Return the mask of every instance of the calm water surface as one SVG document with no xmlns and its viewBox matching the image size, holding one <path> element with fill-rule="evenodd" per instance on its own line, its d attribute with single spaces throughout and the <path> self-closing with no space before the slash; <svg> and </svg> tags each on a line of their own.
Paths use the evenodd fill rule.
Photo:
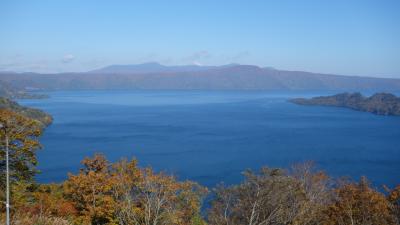
<svg viewBox="0 0 400 225">
<path fill-rule="evenodd" d="M 64 180 L 69 172 L 77 172 L 80 167 L 79 162 L 86 156 L 92 155 L 96 152 L 102 152 L 112 161 L 125 157 L 136 157 L 142 166 L 150 165 L 157 170 L 165 170 L 176 175 L 181 179 L 193 179 L 204 185 L 211 186 L 219 182 L 236 183 L 242 179 L 241 172 L 247 168 L 257 169 L 264 165 L 272 167 L 285 167 L 293 163 L 314 160 L 318 167 L 337 177 L 347 175 L 356 179 L 363 175 L 368 176 L 375 185 L 387 184 L 392 186 L 400 182 L 400 117 L 377 116 L 372 114 L 333 107 L 311 107 L 295 105 L 287 102 L 288 98 L 321 95 L 321 93 L 234 92 L 192 91 L 71 91 L 69 92 L 49 92 L 51 98 L 40 100 L 22 100 L 21 104 L 43 109 L 53 115 L 55 121 L 45 132 L 41 139 L 44 148 L 38 152 L 39 168 L 42 172 L 36 179 L 41 182 L 58 182 Z"/>
</svg>

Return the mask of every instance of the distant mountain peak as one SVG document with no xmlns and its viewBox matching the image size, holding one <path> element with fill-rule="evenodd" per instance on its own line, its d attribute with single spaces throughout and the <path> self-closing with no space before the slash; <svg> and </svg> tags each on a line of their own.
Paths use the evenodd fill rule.
<svg viewBox="0 0 400 225">
<path fill-rule="evenodd" d="M 257 71 L 263 69 L 259 67 L 254 65 L 249 65 L 233 64 L 229 64 L 231 65 L 227 65 L 223 67 L 220 68 L 226 68 L 230 70 L 245 71 Z"/>
<path fill-rule="evenodd" d="M 210 69 L 221 68 L 227 68 L 231 67 L 240 66 L 240 64 L 234 63 L 221 66 L 205 66 L 193 64 L 194 65 L 179 65 L 169 66 L 163 65 L 157 62 L 148 62 L 139 64 L 115 65 L 111 65 L 98 69 L 87 72 L 90 73 L 97 73 L 104 74 L 108 73 L 113 74 L 128 74 L 151 73 L 155 73 L 178 72 L 193 72 L 202 71 Z"/>
<path fill-rule="evenodd" d="M 279 70 L 251 65 L 230 64 L 218 66 L 177 65 L 175 66 L 163 65 L 156 62 L 148 62 L 148 63 L 129 65 L 113 65 L 85 73 L 72 73 L 54 74 L 50 75 L 46 74 L 22 73 L 17 76 L 13 73 L 0 73 L 0 80 L 10 83 L 21 89 L 26 89 L 27 87 L 46 90 L 61 89 L 169 89 L 235 90 L 309 90 L 318 91 L 323 90 L 350 91 L 398 92 L 400 89 L 400 79 L 378 78 L 334 75 L 296 71 Z M 386 96 L 381 96 L 379 95 L 374 98 L 389 98 Z"/>
<path fill-rule="evenodd" d="M 91 73 L 145 73 L 165 70 L 163 69 L 167 67 L 155 62 L 146 62 L 148 63 L 136 64 L 116 65 L 111 65 L 98 69 L 90 71 L 88 72 Z"/>
<path fill-rule="evenodd" d="M 158 62 L 154 61 L 150 61 L 152 62 L 147 62 L 139 64 L 136 65 L 155 65 L 164 66 Z"/>
<path fill-rule="evenodd" d="M 228 63 L 230 64 L 226 64 L 219 67 L 228 67 L 239 66 L 242 64 L 236 63 Z"/>
</svg>

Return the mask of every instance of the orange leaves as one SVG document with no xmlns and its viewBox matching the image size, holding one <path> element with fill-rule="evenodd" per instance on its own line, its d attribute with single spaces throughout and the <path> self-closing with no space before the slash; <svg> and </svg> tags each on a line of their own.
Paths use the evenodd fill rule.
<svg viewBox="0 0 400 225">
<path fill-rule="evenodd" d="M 72 201 L 79 214 L 79 223 L 106 224 L 190 224 L 193 217 L 199 214 L 202 196 L 206 191 L 198 185 L 192 182 L 178 182 L 174 177 L 161 173 L 156 173 L 150 168 L 141 169 L 137 167 L 137 160 L 128 161 L 124 159 L 112 164 L 107 161 L 103 155 L 96 154 L 93 158 L 86 158 L 81 162 L 84 166 L 77 175 L 69 175 L 69 179 L 64 184 L 64 193 L 66 198 Z"/>
<path fill-rule="evenodd" d="M 84 168 L 80 170 L 86 174 L 90 172 L 97 173 L 99 174 L 108 172 L 109 163 L 108 162 L 104 156 L 105 155 L 99 154 L 95 154 L 93 158 L 90 158 L 86 157 L 83 161 L 82 159 L 81 163 L 84 167 Z"/>
<path fill-rule="evenodd" d="M 42 131 L 40 124 L 36 121 L 26 117 L 20 114 L 4 109 L 0 109 L 0 124 L 2 124 L 4 128 L 0 130 L 0 135 L 4 138 L 5 132 L 11 137 L 16 140 L 20 140 L 20 141 L 24 140 L 28 137 L 36 137 L 41 135 Z"/>
<path fill-rule="evenodd" d="M 199 213 L 201 202 L 201 197 L 206 191 L 196 184 L 191 182 L 178 182 L 174 177 L 161 173 L 156 173 L 150 168 L 139 169 L 131 165 L 136 165 L 136 161 L 128 163 L 124 160 L 115 164 L 113 175 L 117 177 L 119 182 L 116 183 L 117 190 L 114 194 L 119 200 L 118 202 L 119 206 L 116 214 L 119 222 L 125 224 L 190 224 L 193 217 Z M 121 179 L 121 177 L 131 177 L 128 179 Z M 200 190 L 204 190 L 202 193 Z"/>
<path fill-rule="evenodd" d="M 111 191 L 113 186 L 113 180 L 109 172 L 109 164 L 103 155 L 96 154 L 92 159 L 86 158 L 81 162 L 84 166 L 78 175 L 69 175 L 69 179 L 64 184 L 64 193 L 67 199 L 71 200 L 78 211 L 80 216 L 84 218 L 85 221 L 97 221 L 97 223 L 104 222 L 111 222 L 113 217 L 115 202 L 111 195 Z"/>
<path fill-rule="evenodd" d="M 389 194 L 388 199 L 390 201 L 398 204 L 399 206 L 400 204 L 400 185 L 397 185 L 393 190 L 389 190 Z"/>
<path fill-rule="evenodd" d="M 396 224 L 395 219 L 393 216 L 390 203 L 383 194 L 378 192 L 370 187 L 367 180 L 363 177 L 359 183 L 351 183 L 343 185 L 334 190 L 336 197 L 326 212 L 328 224 L 366 224 L 383 225 Z"/>
<path fill-rule="evenodd" d="M 389 193 L 388 197 L 388 201 L 390 201 L 392 205 L 392 209 L 394 213 L 393 213 L 396 217 L 399 224 L 400 224 L 400 185 L 398 185 L 392 190 L 391 190 L 386 187 L 385 188 L 388 192 Z"/>
<path fill-rule="evenodd" d="M 0 109 L 0 147 L 3 151 L 0 151 L 0 167 L 1 171 L 5 171 L 6 163 L 5 159 L 6 155 L 4 150 L 7 143 L 8 148 L 10 176 L 11 190 L 14 189 L 12 186 L 16 183 L 21 182 L 31 182 L 36 171 L 37 160 L 35 152 L 40 146 L 38 139 L 42 131 L 40 125 L 35 121 L 14 112 L 3 109 Z M 0 192 L 5 193 L 6 176 L 0 176 Z M 18 193 L 14 193 L 11 191 L 12 202 L 11 200 L 12 210 L 13 210 L 14 205 L 18 205 L 22 203 L 13 201 L 16 199 L 23 201 L 23 197 L 19 198 L 15 198 L 14 194 L 18 195 Z M 3 203 L 5 200 L 5 196 L 1 193 L 0 199 Z M 1 208 L 5 205 L 1 204 Z"/>
<path fill-rule="evenodd" d="M 228 187 L 220 186 L 216 189 L 211 208 L 208 213 L 209 222 L 216 225 L 225 224 L 291 224 L 295 225 L 306 224 L 345 225 L 351 224 L 356 225 L 392 225 L 399 224 L 399 194 L 400 186 L 390 191 L 388 197 L 370 187 L 368 181 L 363 177 L 359 183 L 337 183 L 335 189 L 330 178 L 324 173 L 320 171 L 313 171 L 312 164 L 307 163 L 294 166 L 288 173 L 278 169 L 263 168 L 258 174 L 250 171 L 245 172 L 246 179 L 242 183 Z"/>
<path fill-rule="evenodd" d="M 33 192 L 34 203 L 31 208 L 33 214 L 36 214 L 44 216 L 58 216 L 67 218 L 72 216 L 77 215 L 77 211 L 71 202 L 63 198 L 62 189 L 62 185 L 52 184 L 47 185 L 42 185 L 38 187 L 38 189 Z"/>
</svg>

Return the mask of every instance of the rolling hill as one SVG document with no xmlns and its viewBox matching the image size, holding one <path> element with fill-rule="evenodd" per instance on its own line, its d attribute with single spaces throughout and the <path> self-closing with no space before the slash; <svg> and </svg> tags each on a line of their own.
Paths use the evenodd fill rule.
<svg viewBox="0 0 400 225">
<path fill-rule="evenodd" d="M 314 73 L 309 72 L 280 70 L 269 68 L 265 68 L 249 65 L 245 65 L 231 64 L 223 66 L 165 66 L 155 63 L 147 63 L 136 65 L 115 65 L 92 71 L 79 73 L 40 74 L 34 73 L 0 73 L 0 81 L 6 82 L 20 89 L 63 90 L 96 89 L 173 89 L 178 90 L 182 89 L 219 90 L 321 90 L 344 91 L 373 91 L 377 92 L 386 91 L 400 91 L 400 79 L 351 76 Z"/>
</svg>

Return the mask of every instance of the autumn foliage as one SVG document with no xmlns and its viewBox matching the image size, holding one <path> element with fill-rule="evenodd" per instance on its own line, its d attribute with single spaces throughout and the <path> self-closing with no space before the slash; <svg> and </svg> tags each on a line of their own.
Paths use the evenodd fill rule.
<svg viewBox="0 0 400 225">
<path fill-rule="evenodd" d="M 321 171 L 315 171 L 310 163 L 296 165 L 288 170 L 263 167 L 260 172 L 244 171 L 245 180 L 239 184 L 230 186 L 218 185 L 210 195 L 210 207 L 202 212 L 202 201 L 207 193 L 207 189 L 191 181 L 179 181 L 174 177 L 161 172 L 155 172 L 150 168 L 139 168 L 136 161 L 123 159 L 114 163 L 109 163 L 103 155 L 97 154 L 91 158 L 85 158 L 82 162 L 83 166 L 78 174 L 69 174 L 69 178 L 61 184 L 38 184 L 27 182 L 18 182 L 14 184 L 12 193 L 13 213 L 13 224 L 24 224 L 28 225 L 39 224 L 111 224 L 156 225 L 160 224 L 193 225 L 207 224 L 214 225 L 239 225 L 243 224 L 258 225 L 266 224 L 277 225 L 285 224 L 296 225 L 310 224 L 339 225 L 351 224 L 358 225 L 391 225 L 399 224 L 399 186 L 391 190 L 387 188 L 387 194 L 377 191 L 363 178 L 358 182 L 336 182 Z"/>
<path fill-rule="evenodd" d="M 10 140 L 10 157 L 12 171 L 11 200 L 12 225 L 19 225 L 118 225 L 244 225 L 348 225 L 393 225 L 400 224 L 400 185 L 392 189 L 384 186 L 385 192 L 377 191 L 364 177 L 358 182 L 339 179 L 335 181 L 322 171 L 315 170 L 311 162 L 295 165 L 288 170 L 264 167 L 258 172 L 248 170 L 244 172 L 244 179 L 241 183 L 229 186 L 219 185 L 208 195 L 208 209 L 204 209 L 203 201 L 208 193 L 207 189 L 192 181 L 181 181 L 163 172 L 157 172 L 148 167 L 140 168 L 137 161 L 124 159 L 111 163 L 101 153 L 82 160 L 82 167 L 78 174 L 69 174 L 67 180 L 58 184 L 38 184 L 34 182 L 37 161 L 35 152 L 40 146 L 38 139 L 42 129 L 33 121 L 17 114 L 4 110 L 0 110 L 0 122 L 7 125 L 7 130 L 1 130 L 0 135 L 2 141 L 7 134 Z M 1 193 L 0 197 L 4 202 L 4 178 L 2 177 L 0 184 Z M 4 153 L 0 153 L 2 170 L 4 171 Z M 0 214 L 0 222 L 4 224 L 4 214 Z M 3 204 L 0 209 L 4 211 Z M 3 148 L 4 143 L 0 142 Z"/>
<path fill-rule="evenodd" d="M 229 187 L 219 186 L 215 191 L 215 196 L 212 202 L 212 206 L 209 212 L 209 220 L 210 224 L 289 224 L 318 224 L 322 217 L 322 211 L 326 205 L 330 195 L 327 187 L 328 183 L 328 177 L 324 174 L 319 172 L 311 174 L 311 167 L 305 166 L 297 166 L 293 174 L 280 169 L 262 168 L 258 174 L 248 170 L 244 173 L 245 177 L 245 181 L 240 184 Z"/>
<path fill-rule="evenodd" d="M 10 168 L 13 172 L 10 177 L 11 182 L 26 181 L 32 181 L 33 177 L 37 171 L 36 168 L 37 162 L 36 151 L 41 147 L 38 138 L 42 132 L 42 127 L 37 121 L 33 120 L 14 112 L 3 109 L 0 109 L 0 124 L 2 125 L 2 129 L 0 129 L 0 145 L 1 149 L 4 149 L 6 136 L 8 137 L 9 143 L 10 164 Z M 0 151 L 0 165 L 1 171 L 5 171 L 5 151 Z M 0 185 L 1 190 L 4 190 L 5 186 L 5 176 L 1 176 Z"/>
<path fill-rule="evenodd" d="M 393 210 L 393 206 L 386 197 L 369 186 L 368 182 L 364 176 L 359 183 L 353 183 L 345 184 L 334 190 L 334 198 L 332 202 L 328 207 L 326 211 L 326 224 L 339 225 L 345 224 L 380 225 L 397 224 L 396 218 Z"/>
<path fill-rule="evenodd" d="M 387 196 L 371 187 L 365 177 L 361 178 L 360 182 L 334 182 L 321 171 L 313 171 L 309 163 L 294 166 L 293 171 L 285 171 L 278 169 L 263 168 L 258 174 L 248 170 L 245 174 L 245 181 L 240 184 L 229 187 L 221 186 L 215 189 L 215 195 L 212 201 L 212 206 L 208 213 L 209 223 L 215 225 L 237 225 L 241 224 L 258 225 L 278 225 L 282 224 L 301 225 L 305 224 L 342 225 L 392 225 L 399 224 L 399 187 L 389 191 Z"/>
<path fill-rule="evenodd" d="M 192 224 L 192 222 L 200 213 L 201 200 L 206 192 L 206 189 L 193 182 L 179 182 L 174 177 L 161 173 L 156 173 L 150 168 L 146 168 L 142 169 L 138 168 L 136 160 L 128 161 L 124 159 L 114 164 L 110 164 L 103 155 L 96 154 L 93 158 L 87 158 L 82 161 L 84 167 L 77 176 L 70 174 L 69 178 L 64 184 L 64 190 L 65 198 L 72 202 L 78 213 L 75 222 L 79 224 L 181 224 Z"/>
</svg>

